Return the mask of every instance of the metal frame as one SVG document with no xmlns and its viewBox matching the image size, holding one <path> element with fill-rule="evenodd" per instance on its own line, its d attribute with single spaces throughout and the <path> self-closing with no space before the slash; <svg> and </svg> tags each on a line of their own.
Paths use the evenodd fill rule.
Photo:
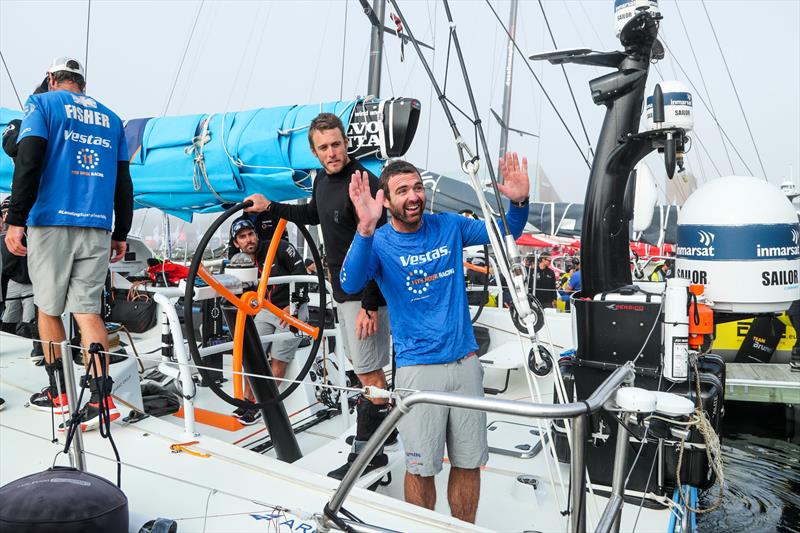
<svg viewBox="0 0 800 533">
<path fill-rule="evenodd" d="M 345 500 L 370 461 L 402 417 L 406 415 L 415 405 L 422 404 L 453 407 L 534 418 L 557 419 L 574 418 L 572 433 L 573 437 L 571 463 L 573 508 L 570 531 L 574 533 L 584 533 L 586 529 L 586 516 L 584 443 L 586 438 L 589 415 L 598 411 L 611 399 L 616 390 L 627 383 L 632 383 L 635 376 L 633 363 L 629 362 L 613 372 L 594 392 L 586 401 L 563 404 L 545 404 L 467 396 L 458 394 L 438 392 L 415 392 L 401 399 L 369 440 L 350 468 L 321 514 L 316 517 L 321 533 L 340 528 L 344 523 L 338 514 Z M 614 511 L 614 519 L 618 516 L 622 506 L 621 497 L 618 506 Z M 387 531 L 367 525 L 363 531 Z M 617 477 L 617 467 L 615 467 L 614 487 L 618 488 Z M 618 469 L 624 474 L 624 464 Z"/>
</svg>

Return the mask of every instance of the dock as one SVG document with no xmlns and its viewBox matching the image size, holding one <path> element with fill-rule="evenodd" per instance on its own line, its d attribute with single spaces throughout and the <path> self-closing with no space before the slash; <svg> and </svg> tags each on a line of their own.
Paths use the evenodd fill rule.
<svg viewBox="0 0 800 533">
<path fill-rule="evenodd" d="M 800 405 L 800 372 L 791 372 L 788 364 L 761 364 L 739 363 L 726 363 L 726 382 L 725 399 L 729 401 L 736 401 L 793 404 Z"/>
</svg>

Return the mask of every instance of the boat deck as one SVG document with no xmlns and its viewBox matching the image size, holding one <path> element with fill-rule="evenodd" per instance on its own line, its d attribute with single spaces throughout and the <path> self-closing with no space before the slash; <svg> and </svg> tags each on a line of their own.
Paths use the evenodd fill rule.
<svg viewBox="0 0 800 533">
<path fill-rule="evenodd" d="M 122 488 L 130 500 L 130 530 L 136 532 L 145 521 L 158 517 L 176 518 L 181 531 L 263 531 L 273 527 L 278 531 L 316 531 L 313 513 L 319 514 L 339 483 L 324 474 L 341 463 L 348 450 L 345 437 L 353 431 L 343 427 L 344 416 L 334 417 L 296 436 L 305 456 L 293 465 L 277 461 L 271 451 L 261 455 L 234 443 L 260 428 L 253 425 L 232 433 L 198 423 L 199 436 L 185 435 L 183 421 L 173 415 L 159 418 L 150 417 L 131 425 L 119 419 L 113 425 L 113 435 L 122 459 Z M 521 530 L 566 531 L 568 518 L 561 514 L 569 487 L 569 465 L 554 463 L 546 448 L 537 450 L 537 420 L 489 415 L 491 456 L 482 473 L 481 499 L 476 527 L 450 518 L 446 495 L 449 465 L 435 478 L 439 496 L 435 513 L 403 502 L 404 464 L 402 446 L 390 452 L 392 482 L 372 493 L 365 488 L 373 479 L 362 479 L 346 500 L 345 508 L 368 523 L 403 531 L 517 531 Z M 63 434 L 56 432 L 53 442 L 53 421 L 57 427 L 61 418 L 27 407 L 28 398 L 45 384 L 45 372 L 30 361 L 30 340 L 0 334 L 0 394 L 7 402 L 0 415 L 0 485 L 58 464 L 68 464 L 67 457 L 58 453 L 63 447 Z M 95 431 L 83 434 L 88 469 L 112 481 L 116 479 L 116 466 L 110 444 Z M 630 532 L 637 521 L 637 531 L 666 531 L 670 509 L 641 509 L 634 505 L 625 505 L 622 515 L 622 529 Z M 511 371 L 509 391 L 499 396 L 505 399 L 529 400 L 522 372 Z M 588 496 L 587 515 L 589 528 L 594 528 L 607 500 L 599 496 Z M 205 389 L 199 387 L 195 405 L 219 411 L 218 400 Z M 207 457 L 169 451 L 172 444 L 198 440 L 190 449 L 211 455 Z M 508 370 L 487 368 L 487 381 L 502 382 Z M 540 389 L 549 397 L 553 384 L 542 383 Z M 143 337 L 140 353 L 150 352 Z"/>
</svg>

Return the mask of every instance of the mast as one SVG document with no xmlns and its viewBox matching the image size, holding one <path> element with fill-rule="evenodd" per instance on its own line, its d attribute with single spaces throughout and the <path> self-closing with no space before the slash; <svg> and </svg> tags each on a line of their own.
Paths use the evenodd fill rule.
<svg viewBox="0 0 800 533">
<path fill-rule="evenodd" d="M 512 0 L 510 6 L 508 28 L 509 37 L 507 42 L 506 59 L 503 100 L 501 115 L 501 130 L 499 148 L 499 157 L 502 158 L 507 151 L 508 139 L 508 126 L 510 118 L 510 113 L 512 90 L 513 64 L 514 54 L 514 42 L 516 30 L 516 20 L 517 16 L 518 0 Z M 498 168 L 498 181 L 502 183 L 502 175 Z"/>
<path fill-rule="evenodd" d="M 374 0 L 372 9 L 379 24 L 373 24 L 371 32 L 370 49 L 370 56 L 368 82 L 368 94 L 375 97 L 380 97 L 382 65 L 383 43 L 383 32 L 384 34 L 383 22 L 385 18 L 385 0 Z"/>
</svg>

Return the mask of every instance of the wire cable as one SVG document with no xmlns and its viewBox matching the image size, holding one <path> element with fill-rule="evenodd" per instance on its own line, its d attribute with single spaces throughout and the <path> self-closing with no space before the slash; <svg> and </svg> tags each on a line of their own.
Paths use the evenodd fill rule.
<svg viewBox="0 0 800 533">
<path fill-rule="evenodd" d="M 501 26 L 513 44 L 516 51 L 523 59 L 524 63 L 544 94 L 548 102 L 566 131 L 575 146 L 578 150 L 587 167 L 591 170 L 591 163 L 583 152 L 583 150 L 559 111 L 556 107 L 555 104 L 543 85 L 539 78 L 533 70 L 529 62 L 517 44 L 515 39 L 511 35 L 508 29 L 502 21 L 494 8 L 490 3 L 489 0 L 485 0 L 487 5 L 490 9 Z"/>
<path fill-rule="evenodd" d="M 560 66 L 569 90 L 570 96 L 578 116 L 581 127 L 588 146 L 588 151 L 592 159 L 594 158 L 594 151 L 580 110 L 570 81 L 563 63 Z M 538 4 L 542 13 L 551 41 L 555 49 L 558 49 L 546 12 L 543 5 L 542 0 L 538 0 Z"/>
<path fill-rule="evenodd" d="M 768 181 L 767 173 L 765 169 L 754 137 L 746 114 L 739 94 L 735 84 L 729 67 L 710 16 L 706 6 L 705 0 L 700 0 L 712 31 L 713 36 L 719 50 L 727 73 L 744 120 L 748 133 L 753 144 L 754 149 L 765 180 Z"/>
<path fill-rule="evenodd" d="M 673 61 L 673 63 L 677 65 L 683 75 L 692 87 L 698 98 L 706 109 L 711 115 L 712 118 L 720 128 L 727 141 L 729 142 L 734 152 L 750 174 L 754 174 L 749 167 L 739 151 L 717 118 L 711 111 L 710 107 L 694 83 L 673 52 L 671 47 L 667 43 L 666 39 L 662 36 L 661 40 Z"/>
<path fill-rule="evenodd" d="M 161 116 L 165 116 L 167 112 L 175 91 L 181 72 L 189 50 L 200 16 L 204 6 L 205 0 L 201 0 L 200 4 L 196 13 L 192 27 L 177 71 L 167 100 Z"/>
<path fill-rule="evenodd" d="M 87 11 L 86 32 L 85 47 L 84 72 L 84 83 L 88 78 L 88 66 L 89 44 L 90 31 L 91 11 L 91 0 L 88 0 Z"/>
<path fill-rule="evenodd" d="M 709 105 L 711 109 L 711 114 L 716 117 L 716 113 L 713 104 L 713 99 L 712 99 L 701 67 L 700 66 L 691 38 L 684 21 L 678 0 L 675 1 L 676 6 L 680 21 L 697 69 L 700 75 L 701 81 L 706 93 L 706 95 L 709 100 Z M 722 133 L 721 127 L 717 122 L 717 125 L 721 141 L 731 168 L 731 174 L 735 173 L 730 154 Z"/>
<path fill-rule="evenodd" d="M 23 105 L 20 98 L 9 69 L 1 50 L 0 53 L 0 59 L 1 59 L 10 81 L 13 90 L 21 110 L 25 108 Z"/>
<path fill-rule="evenodd" d="M 341 101 L 343 98 L 344 72 L 345 70 L 345 58 L 347 35 L 348 12 L 348 8 L 349 2 L 344 2 L 345 9 L 344 12 L 344 18 L 342 40 L 342 55 L 341 62 L 340 79 L 340 83 L 339 100 Z"/>
</svg>

